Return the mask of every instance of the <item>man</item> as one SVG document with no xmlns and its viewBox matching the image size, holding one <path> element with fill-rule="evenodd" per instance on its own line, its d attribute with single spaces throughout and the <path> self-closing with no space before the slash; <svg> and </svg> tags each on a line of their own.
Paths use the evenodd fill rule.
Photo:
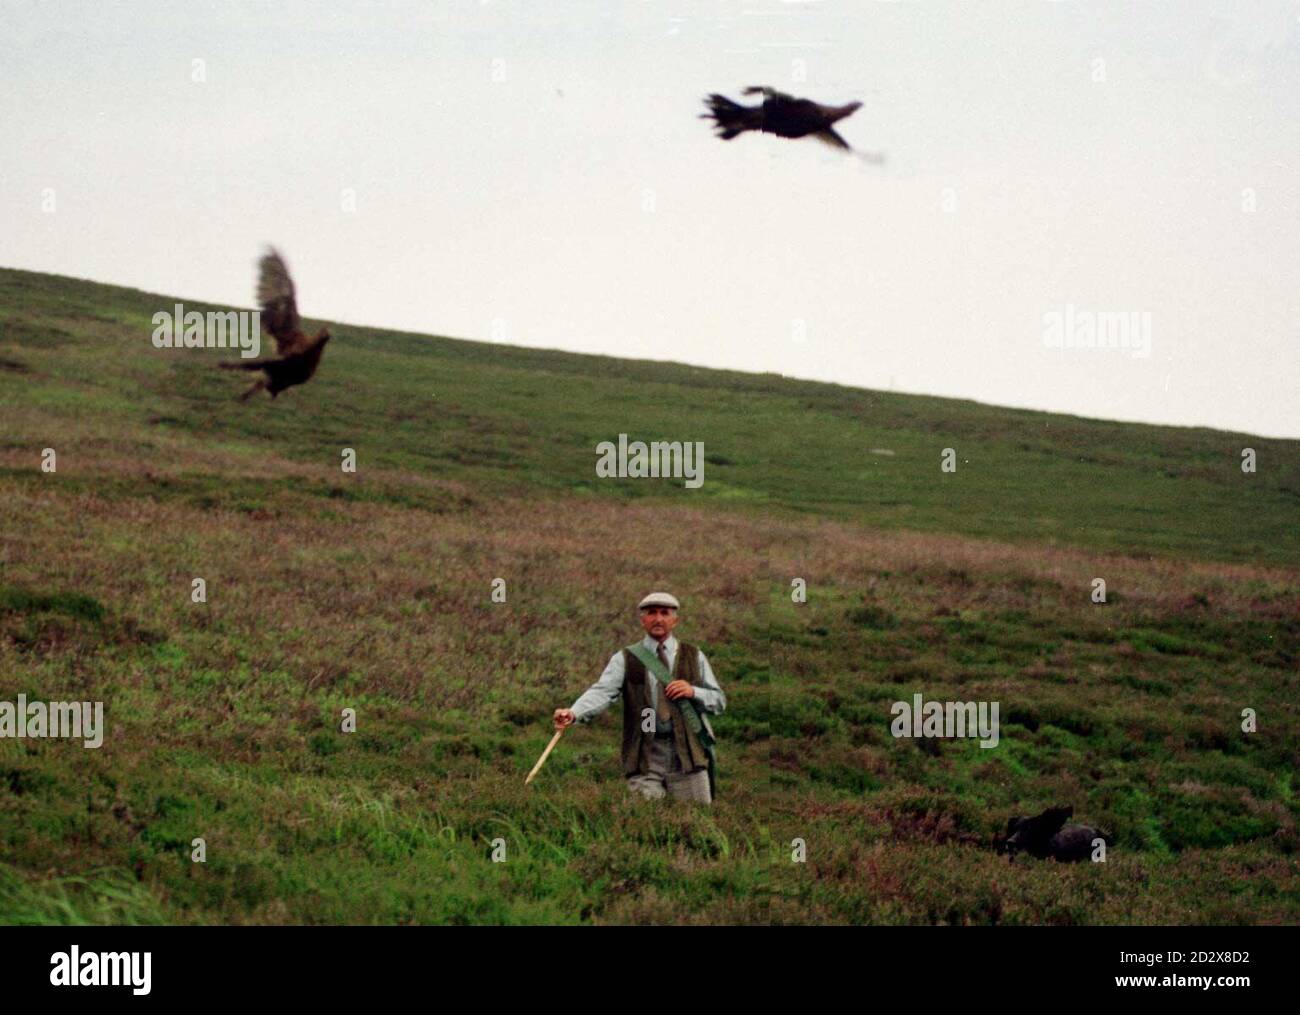
<svg viewBox="0 0 1300 1015">
<path fill-rule="evenodd" d="M 639 602 L 640 621 L 647 635 L 639 642 L 613 654 L 600 678 L 585 691 L 571 707 L 554 710 L 555 728 L 588 721 L 605 711 L 620 694 L 623 700 L 622 768 L 630 791 L 648 798 L 672 797 L 711 804 L 715 794 L 713 732 L 706 715 L 723 713 L 727 701 L 704 654 L 694 646 L 679 642 L 671 633 L 678 621 L 679 600 L 667 593 L 654 592 Z"/>
</svg>

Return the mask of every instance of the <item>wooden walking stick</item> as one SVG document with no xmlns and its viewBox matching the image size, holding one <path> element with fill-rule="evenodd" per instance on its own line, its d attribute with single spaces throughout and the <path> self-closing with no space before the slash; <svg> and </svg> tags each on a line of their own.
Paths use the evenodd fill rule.
<svg viewBox="0 0 1300 1015">
<path fill-rule="evenodd" d="M 560 727 L 555 733 L 540 757 L 528 775 L 525 781 L 525 786 L 531 782 L 543 765 L 549 755 L 558 742 L 566 727 Z"/>
</svg>

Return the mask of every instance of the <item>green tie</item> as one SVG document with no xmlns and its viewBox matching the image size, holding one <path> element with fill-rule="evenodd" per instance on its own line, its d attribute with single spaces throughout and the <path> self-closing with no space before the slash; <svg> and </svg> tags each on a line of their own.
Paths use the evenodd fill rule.
<svg viewBox="0 0 1300 1015">
<path fill-rule="evenodd" d="M 658 690 L 656 714 L 658 723 L 670 723 L 672 719 L 671 706 L 666 694 L 666 685 L 661 685 Z M 665 648 L 661 641 L 657 649 L 658 658 L 671 675 L 671 670 L 669 666 Z"/>
</svg>

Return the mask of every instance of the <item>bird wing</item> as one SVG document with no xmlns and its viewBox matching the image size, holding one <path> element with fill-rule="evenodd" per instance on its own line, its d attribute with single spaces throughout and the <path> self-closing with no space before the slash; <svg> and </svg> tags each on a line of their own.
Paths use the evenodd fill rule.
<svg viewBox="0 0 1300 1015">
<path fill-rule="evenodd" d="M 828 127 L 824 129 L 816 132 L 811 136 L 824 143 L 837 148 L 845 150 L 852 150 L 850 145 L 832 128 Z"/>
<path fill-rule="evenodd" d="M 285 363 L 289 361 L 290 356 L 269 356 L 250 359 L 244 359 L 220 361 L 215 365 L 225 369 L 254 370 L 264 369 L 269 366 Z"/>
<path fill-rule="evenodd" d="M 282 356 L 298 351 L 304 340 L 301 330 L 292 278 L 280 254 L 272 247 L 261 259 L 257 296 L 261 311 L 260 318 L 262 328 L 275 338 L 277 350 Z"/>
<path fill-rule="evenodd" d="M 1073 807 L 1062 807 L 1060 808 L 1050 808 L 1046 810 L 1035 820 L 1041 822 L 1040 829 L 1048 838 L 1061 830 L 1073 813 Z"/>
</svg>

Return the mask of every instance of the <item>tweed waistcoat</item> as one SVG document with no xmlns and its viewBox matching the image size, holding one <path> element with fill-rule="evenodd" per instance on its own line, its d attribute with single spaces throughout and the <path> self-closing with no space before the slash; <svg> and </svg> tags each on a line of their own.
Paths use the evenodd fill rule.
<svg viewBox="0 0 1300 1015">
<path fill-rule="evenodd" d="M 643 711 L 652 709 L 646 667 L 637 657 L 624 649 L 625 675 L 623 686 L 623 723 L 622 764 L 624 775 L 649 774 L 649 754 L 654 734 L 643 730 Z M 703 745 L 682 716 L 679 702 L 671 702 L 673 743 L 684 773 L 708 767 L 708 755 Z M 672 678 L 686 681 L 698 687 L 704 687 L 699 671 L 697 647 L 679 641 Z M 658 690 L 659 696 L 665 695 L 662 684 Z"/>
</svg>

